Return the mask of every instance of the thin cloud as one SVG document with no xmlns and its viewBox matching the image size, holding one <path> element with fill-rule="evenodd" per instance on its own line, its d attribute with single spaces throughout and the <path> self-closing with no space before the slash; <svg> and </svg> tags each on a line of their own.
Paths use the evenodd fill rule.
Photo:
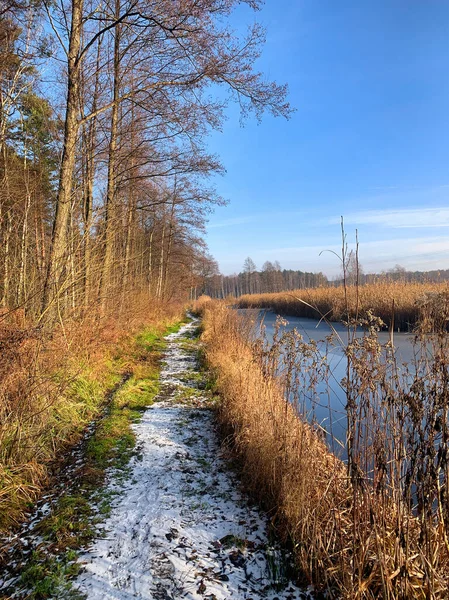
<svg viewBox="0 0 449 600">
<path fill-rule="evenodd" d="M 401 229 L 408 228 L 434 228 L 449 227 L 449 208 L 445 207 L 437 208 L 399 209 L 390 209 L 374 211 L 363 211 L 352 213 L 344 216 L 344 221 L 346 225 L 376 225 L 384 227 Z M 331 224 L 338 224 L 341 220 L 336 218 L 330 221 Z"/>
<path fill-rule="evenodd" d="M 392 268 L 398 263 L 411 270 L 420 269 L 426 270 L 449 268 L 449 237 L 437 236 L 439 237 L 396 238 L 366 242 L 361 242 L 359 249 L 360 263 L 370 272 Z M 271 256 L 277 256 L 285 268 L 300 268 L 304 270 L 323 271 L 329 274 L 337 274 L 342 267 L 333 252 L 339 255 L 341 251 L 341 245 L 317 245 L 274 248 L 266 252 Z"/>
<path fill-rule="evenodd" d="M 437 237 L 425 237 L 395 238 L 384 240 L 376 240 L 360 243 L 360 252 L 367 253 L 381 253 L 387 255 L 391 253 L 395 250 L 405 251 L 409 254 L 417 255 L 426 252 L 449 252 L 449 238 L 442 236 Z M 296 253 L 302 253 L 308 255 L 319 254 L 327 250 L 334 252 L 341 252 L 341 244 L 329 245 L 324 244 L 322 245 L 316 245 L 289 247 L 280 247 L 271 249 L 266 252 L 287 254 Z"/>
</svg>

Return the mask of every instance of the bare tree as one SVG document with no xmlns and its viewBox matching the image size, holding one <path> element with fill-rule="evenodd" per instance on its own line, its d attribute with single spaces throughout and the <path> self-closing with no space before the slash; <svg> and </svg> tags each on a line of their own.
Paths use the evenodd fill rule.
<svg viewBox="0 0 449 600">
<path fill-rule="evenodd" d="M 179 135 L 196 136 L 204 132 L 204 122 L 209 126 L 217 126 L 220 121 L 221 103 L 211 104 L 206 94 L 210 83 L 225 85 L 239 102 L 244 115 L 253 109 L 259 118 L 266 108 L 276 115 L 288 115 L 289 107 L 285 100 L 285 87 L 264 81 L 261 74 L 251 70 L 264 38 L 262 29 L 256 25 L 245 40 L 241 40 L 222 25 L 222 19 L 228 17 L 237 1 L 208 0 L 199 4 L 191 0 L 161 1 L 150 4 L 136 0 L 116 1 L 112 12 L 101 4 L 86 6 L 84 0 L 75 0 L 68 6 L 62 5 L 56 10 L 53 5 L 46 4 L 49 20 L 62 43 L 66 43 L 67 87 L 64 140 L 56 208 L 42 310 L 46 313 L 61 291 L 69 243 L 69 220 L 78 135 L 81 124 L 103 112 L 111 111 L 108 188 L 106 206 L 105 253 L 102 283 L 103 295 L 110 276 L 112 259 L 111 222 L 114 209 L 114 185 L 113 177 L 116 152 L 118 117 L 118 105 L 127 100 L 134 102 L 152 114 L 155 106 L 165 106 L 165 114 L 171 111 L 175 105 L 198 115 L 193 127 L 186 133 L 174 112 L 171 123 L 180 130 Z M 110 32 L 114 39 L 112 68 L 114 84 L 112 98 L 96 108 L 91 114 L 81 117 L 78 103 L 83 62 L 100 36 Z M 120 63 L 126 59 L 135 61 L 133 87 L 124 84 L 120 89 L 119 75 Z M 94 19 L 102 22 L 102 27 L 93 33 L 90 26 Z M 127 44 L 120 49 L 120 37 L 126 31 Z M 251 0 L 250 6 L 257 8 L 259 3 Z"/>
<path fill-rule="evenodd" d="M 253 260 L 249 257 L 247 257 L 244 262 L 243 267 L 243 271 L 245 275 L 246 285 L 246 292 L 251 294 L 254 293 L 254 288 L 255 280 L 254 282 L 255 275 L 257 268 Z"/>
</svg>

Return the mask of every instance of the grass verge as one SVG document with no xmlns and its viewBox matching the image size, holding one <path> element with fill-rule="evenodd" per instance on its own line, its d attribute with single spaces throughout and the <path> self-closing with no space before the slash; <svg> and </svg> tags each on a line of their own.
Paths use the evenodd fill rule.
<svg viewBox="0 0 449 600">
<path fill-rule="evenodd" d="M 178 303 L 135 302 L 121 315 L 107 315 L 102 319 L 94 318 L 89 311 L 82 317 L 69 319 L 50 330 L 33 327 L 31 323 L 2 319 L 0 326 L 0 536 L 19 526 L 27 515 L 29 507 L 50 484 L 61 460 L 80 439 L 89 423 L 101 415 L 108 395 L 121 381 L 124 373 L 131 372 L 139 356 L 132 355 L 146 352 L 143 346 L 151 344 L 162 330 L 181 318 L 182 308 Z M 142 345 L 139 351 L 132 337 L 140 333 Z"/>
<path fill-rule="evenodd" d="M 107 360 L 109 390 L 106 394 L 107 403 L 98 417 L 92 432 L 83 443 L 83 461 L 72 473 L 64 493 L 55 495 L 50 512 L 38 523 L 31 534 L 34 539 L 39 535 L 39 540 L 32 553 L 20 556 L 20 549 L 16 552 L 14 572 L 20 572 L 20 578 L 14 581 L 14 591 L 21 589 L 27 598 L 36 599 L 54 598 L 69 593 L 72 599 L 78 596 L 71 588 L 70 580 L 78 574 L 77 550 L 87 544 L 98 535 L 98 527 L 110 512 L 114 495 L 104 487 L 106 471 L 112 469 L 116 479 L 125 479 L 128 475 L 128 462 L 135 453 L 135 436 L 131 425 L 140 419 L 143 412 L 153 401 L 159 390 L 159 365 L 161 353 L 165 346 L 164 336 L 178 330 L 182 323 L 178 320 L 167 325 L 144 328 L 131 340 L 117 348 L 115 354 Z M 102 385 L 79 378 L 72 388 L 73 399 L 81 404 L 91 402 L 90 393 L 100 394 L 103 389 Z M 14 560 L 9 554 L 8 561 Z"/>
</svg>

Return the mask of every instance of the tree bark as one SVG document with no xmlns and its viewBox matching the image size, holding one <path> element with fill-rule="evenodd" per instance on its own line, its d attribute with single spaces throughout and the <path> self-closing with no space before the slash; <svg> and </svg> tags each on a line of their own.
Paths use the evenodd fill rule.
<svg viewBox="0 0 449 600">
<path fill-rule="evenodd" d="M 83 135 L 83 147 L 84 151 L 83 156 L 84 161 L 83 178 L 83 286 L 83 299 L 85 310 L 88 310 L 91 301 L 92 289 L 91 275 L 92 267 L 92 227 L 93 197 L 95 170 L 95 154 L 97 123 L 97 118 L 94 117 L 84 124 Z M 95 79 L 91 109 L 94 114 L 97 109 L 100 80 L 100 63 L 102 38 L 98 39 L 95 73 Z M 83 86 L 84 101 L 86 92 Z"/>
<path fill-rule="evenodd" d="M 112 269 L 114 257 L 115 202 L 116 192 L 116 179 L 115 174 L 117 146 L 119 107 L 120 77 L 120 41 L 121 25 L 116 25 L 114 32 L 114 52 L 113 75 L 113 104 L 112 108 L 108 163 L 107 188 L 105 214 L 104 257 L 101 281 L 100 298 L 100 313 L 102 317 L 105 313 L 108 302 L 108 296 L 110 292 Z M 120 13 L 120 0 L 116 0 L 115 5 L 115 18 L 118 20 Z"/>
<path fill-rule="evenodd" d="M 149 251 L 148 274 L 148 296 L 151 297 L 152 293 L 152 283 L 153 273 L 152 271 L 153 267 L 152 263 L 153 245 L 154 225 L 151 230 L 151 232 L 149 240 Z"/>
<path fill-rule="evenodd" d="M 72 0 L 72 7 L 71 24 L 68 57 L 68 73 L 63 155 L 61 161 L 60 174 L 54 222 L 42 303 L 42 318 L 45 314 L 50 319 L 54 314 L 55 302 L 62 286 L 68 249 L 68 227 L 71 208 L 72 183 L 76 157 L 76 149 L 79 126 L 78 114 L 79 104 L 80 72 L 80 54 L 84 0 Z"/>
<path fill-rule="evenodd" d="M 156 291 L 156 297 L 160 299 L 162 295 L 162 284 L 164 268 L 164 256 L 165 234 L 166 225 L 165 218 L 162 229 L 161 246 L 160 253 L 159 272 L 158 281 Z"/>
</svg>

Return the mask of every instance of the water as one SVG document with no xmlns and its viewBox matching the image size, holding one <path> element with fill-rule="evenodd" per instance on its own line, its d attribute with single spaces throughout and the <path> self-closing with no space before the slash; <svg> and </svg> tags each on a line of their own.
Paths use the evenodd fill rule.
<svg viewBox="0 0 449 600">
<path fill-rule="evenodd" d="M 312 319 L 293 317 L 284 317 L 287 323 L 280 328 L 284 331 L 298 330 L 305 342 L 315 340 L 320 355 L 326 358 L 327 369 L 322 381 L 318 382 L 312 386 L 306 367 L 300 377 L 301 386 L 296 395 L 300 411 L 323 432 L 323 436 L 334 453 L 345 457 L 344 447 L 346 435 L 346 396 L 341 385 L 342 379 L 346 376 L 347 362 L 344 349 L 348 341 L 348 331 L 342 323 L 332 323 L 332 327 L 325 322 Z M 395 333 L 393 338 L 396 360 L 398 365 L 413 364 L 416 351 L 414 335 L 409 333 Z M 267 341 L 272 342 L 276 324 L 277 315 L 270 311 L 248 311 L 242 311 L 254 315 L 254 319 L 264 328 Z M 378 340 L 382 347 L 383 356 L 386 361 L 388 351 L 387 345 L 390 340 L 390 332 L 378 332 Z M 363 337 L 363 330 L 358 330 L 356 336 Z M 332 343 L 326 340 L 333 332 Z"/>
<path fill-rule="evenodd" d="M 342 345 L 334 347 L 329 351 L 340 356 L 344 353 L 343 349 L 348 340 L 347 329 L 342 323 L 332 323 L 332 328 L 325 322 L 312 319 L 286 316 L 285 319 L 288 323 L 283 329 L 289 331 L 296 328 L 306 341 L 314 340 L 323 343 L 326 337 L 330 335 L 333 328 L 341 339 Z M 408 363 L 412 362 L 415 352 L 413 343 L 416 335 L 408 333 L 395 333 L 393 338 L 396 355 L 400 363 Z M 277 316 L 274 312 L 268 311 L 257 311 L 258 314 L 257 319 L 266 327 L 266 335 L 270 340 L 273 336 Z M 382 331 L 378 333 L 379 343 L 384 346 L 390 341 L 390 332 Z M 363 331 L 360 329 L 357 334 L 358 337 L 362 337 Z"/>
</svg>

